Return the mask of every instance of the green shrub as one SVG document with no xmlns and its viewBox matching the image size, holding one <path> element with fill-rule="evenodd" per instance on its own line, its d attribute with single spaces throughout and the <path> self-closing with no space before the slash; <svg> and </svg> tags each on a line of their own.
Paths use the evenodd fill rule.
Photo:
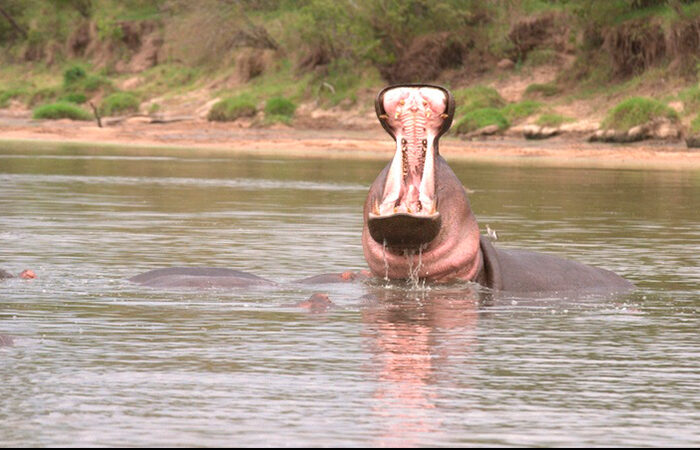
<svg viewBox="0 0 700 450">
<path fill-rule="evenodd" d="M 140 103 L 138 98 L 134 94 L 127 92 L 116 92 L 103 99 L 100 108 L 101 114 L 108 116 L 121 113 L 136 112 L 138 109 Z"/>
<path fill-rule="evenodd" d="M 81 93 L 69 93 L 59 99 L 59 101 L 64 102 L 68 102 L 77 104 L 81 104 L 86 102 L 87 101 L 87 97 L 85 94 Z"/>
<path fill-rule="evenodd" d="M 500 110 L 502 113 L 509 122 L 514 122 L 523 119 L 532 115 L 539 111 L 543 105 L 539 102 L 530 100 L 524 100 L 520 102 L 509 104 Z"/>
<path fill-rule="evenodd" d="M 62 91 L 60 87 L 54 87 L 46 87 L 37 89 L 32 92 L 29 96 L 29 105 L 32 106 L 49 101 L 53 101 L 59 96 Z"/>
<path fill-rule="evenodd" d="M 251 97 L 247 95 L 239 95 L 239 96 L 227 98 L 220 101 L 213 105 L 207 116 L 209 121 L 233 121 L 242 117 L 251 117 L 255 115 L 257 111 L 255 103 Z"/>
<path fill-rule="evenodd" d="M 86 78 L 87 74 L 86 70 L 82 66 L 74 65 L 65 70 L 63 74 L 64 87 L 69 87 Z"/>
<path fill-rule="evenodd" d="M 700 111 L 700 87 L 695 86 L 684 90 L 680 92 L 679 97 L 683 103 L 684 112 L 687 114 L 692 114 Z"/>
<path fill-rule="evenodd" d="M 496 89 L 485 86 L 475 86 L 456 90 L 453 92 L 458 110 L 465 111 L 486 108 L 500 108 L 505 106 L 506 102 L 501 96 Z"/>
<path fill-rule="evenodd" d="M 528 97 L 536 96 L 540 95 L 545 97 L 549 97 L 554 96 L 560 93 L 560 89 L 554 84 L 550 83 L 543 84 L 535 83 L 528 86 L 525 91 L 525 96 Z"/>
<path fill-rule="evenodd" d="M 544 113 L 537 119 L 536 124 L 541 126 L 556 127 L 561 126 L 565 122 L 570 122 L 574 120 L 574 119 L 557 114 L 551 113 Z"/>
<path fill-rule="evenodd" d="M 266 104 L 264 109 L 266 116 L 279 116 L 289 118 L 293 116 L 297 106 L 291 101 L 283 97 L 274 97 L 267 100 Z"/>
<path fill-rule="evenodd" d="M 480 108 L 468 112 L 456 122 L 455 131 L 459 134 L 468 133 L 490 125 L 498 125 L 500 131 L 509 127 L 509 122 L 498 109 L 492 108 Z"/>
<path fill-rule="evenodd" d="M 627 130 L 635 126 L 646 123 L 654 119 L 664 117 L 674 121 L 678 121 L 678 115 L 675 110 L 660 102 L 649 98 L 641 97 L 632 97 L 624 100 L 608 112 L 602 124 L 603 128 L 622 130 Z"/>
<path fill-rule="evenodd" d="M 17 97 L 25 96 L 28 92 L 24 89 L 20 88 L 13 88 L 15 89 L 0 90 L 0 108 L 6 107 L 9 103 L 9 101 Z"/>
<path fill-rule="evenodd" d="M 59 119 L 66 118 L 74 120 L 82 120 L 86 121 L 92 119 L 92 115 L 88 112 L 73 103 L 63 102 L 59 102 L 55 103 L 40 106 L 34 109 L 33 114 L 33 119 Z"/>
<path fill-rule="evenodd" d="M 699 113 L 691 123 L 690 126 L 690 133 L 693 135 L 700 135 L 700 115 Z"/>
</svg>

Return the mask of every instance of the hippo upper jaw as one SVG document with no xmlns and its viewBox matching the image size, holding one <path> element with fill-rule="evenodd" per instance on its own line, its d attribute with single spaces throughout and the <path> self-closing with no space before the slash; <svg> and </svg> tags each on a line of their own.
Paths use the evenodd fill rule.
<svg viewBox="0 0 700 450">
<path fill-rule="evenodd" d="M 437 206 L 435 187 L 435 167 L 438 150 L 437 143 L 440 136 L 446 129 L 444 125 L 452 119 L 451 95 L 440 87 L 424 85 L 406 85 L 387 88 L 380 93 L 376 103 L 377 113 L 381 123 L 395 140 L 396 149 L 380 193 L 372 200 L 368 220 L 370 235 L 378 242 L 394 248 L 416 249 L 429 243 L 437 236 L 441 221 Z"/>
<path fill-rule="evenodd" d="M 431 280 L 474 279 L 480 267 L 479 232 L 461 183 L 444 160 L 439 156 L 438 139 L 449 129 L 454 113 L 454 98 L 445 88 L 427 85 L 390 86 L 379 93 L 375 106 L 380 123 L 396 142 L 396 151 L 391 162 L 373 183 L 365 205 L 363 239 L 365 257 L 373 274 L 390 278 L 423 278 Z"/>
</svg>

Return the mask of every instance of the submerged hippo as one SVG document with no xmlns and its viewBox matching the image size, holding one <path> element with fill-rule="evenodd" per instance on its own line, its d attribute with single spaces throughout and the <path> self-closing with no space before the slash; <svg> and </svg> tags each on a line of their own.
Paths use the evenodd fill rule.
<svg viewBox="0 0 700 450">
<path fill-rule="evenodd" d="M 31 270 L 23 270 L 17 277 L 24 279 L 32 279 L 36 278 L 36 274 Z M 11 278 L 15 278 L 15 276 L 9 272 L 2 269 L 0 269 L 0 280 L 5 279 Z"/>
<path fill-rule="evenodd" d="M 479 229 L 462 184 L 438 152 L 438 139 L 450 128 L 455 108 L 454 98 L 446 88 L 429 85 L 400 85 L 386 88 L 379 93 L 375 105 L 380 123 L 396 142 L 395 156 L 371 185 L 364 207 L 363 250 L 371 273 L 328 275 L 317 276 L 301 281 L 319 282 L 363 280 L 369 275 L 391 279 L 421 279 L 438 282 L 457 281 L 472 281 L 494 290 L 522 292 L 573 291 L 618 291 L 630 289 L 633 285 L 612 272 L 549 255 L 526 251 L 497 249 L 486 239 L 480 236 Z M 155 287 L 242 286 L 265 283 L 264 279 L 235 270 L 208 268 L 172 268 L 156 270 L 134 277 L 132 281 Z"/>
</svg>

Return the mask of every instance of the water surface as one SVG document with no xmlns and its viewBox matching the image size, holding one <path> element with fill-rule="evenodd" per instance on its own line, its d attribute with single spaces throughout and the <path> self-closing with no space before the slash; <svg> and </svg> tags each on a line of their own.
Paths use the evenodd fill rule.
<svg viewBox="0 0 700 450">
<path fill-rule="evenodd" d="M 232 157 L 197 158 L 194 152 L 48 147 L 19 148 L 0 145 L 0 267 L 15 272 L 31 267 L 40 277 L 33 281 L 9 280 L 0 285 L 0 333 L 14 336 L 15 346 L 0 349 L 0 446 L 45 446 L 78 445 L 402 446 L 493 445 L 566 446 L 700 445 L 700 320 L 700 172 L 532 168 L 489 165 L 451 165 L 467 188 L 482 231 L 488 225 L 499 233 L 498 246 L 544 251 L 616 271 L 639 286 L 633 293 L 615 296 L 549 295 L 536 299 L 502 296 L 488 304 L 471 285 L 415 287 L 384 283 L 305 286 L 292 281 L 314 274 L 365 269 L 360 239 L 365 191 L 384 163 Z M 147 289 L 125 281 L 128 277 L 153 268 L 184 265 L 228 267 L 248 271 L 281 283 L 277 287 L 204 291 Z M 317 315 L 290 305 L 318 291 L 327 293 L 338 307 Z"/>
</svg>

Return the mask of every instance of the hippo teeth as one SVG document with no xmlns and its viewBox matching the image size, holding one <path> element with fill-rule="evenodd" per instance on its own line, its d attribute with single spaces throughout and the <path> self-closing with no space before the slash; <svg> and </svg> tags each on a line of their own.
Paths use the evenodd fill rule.
<svg viewBox="0 0 700 450">
<path fill-rule="evenodd" d="M 437 208 L 435 200 L 435 179 L 434 174 L 436 153 L 435 146 L 437 135 L 445 119 L 446 95 L 436 88 L 414 87 L 401 87 L 387 92 L 384 97 L 384 107 L 387 114 L 382 116 L 393 130 L 396 141 L 396 151 L 389 170 L 384 188 L 383 196 L 377 204 L 373 206 L 372 213 L 375 217 L 396 214 L 409 214 L 428 217 L 437 214 Z"/>
</svg>

